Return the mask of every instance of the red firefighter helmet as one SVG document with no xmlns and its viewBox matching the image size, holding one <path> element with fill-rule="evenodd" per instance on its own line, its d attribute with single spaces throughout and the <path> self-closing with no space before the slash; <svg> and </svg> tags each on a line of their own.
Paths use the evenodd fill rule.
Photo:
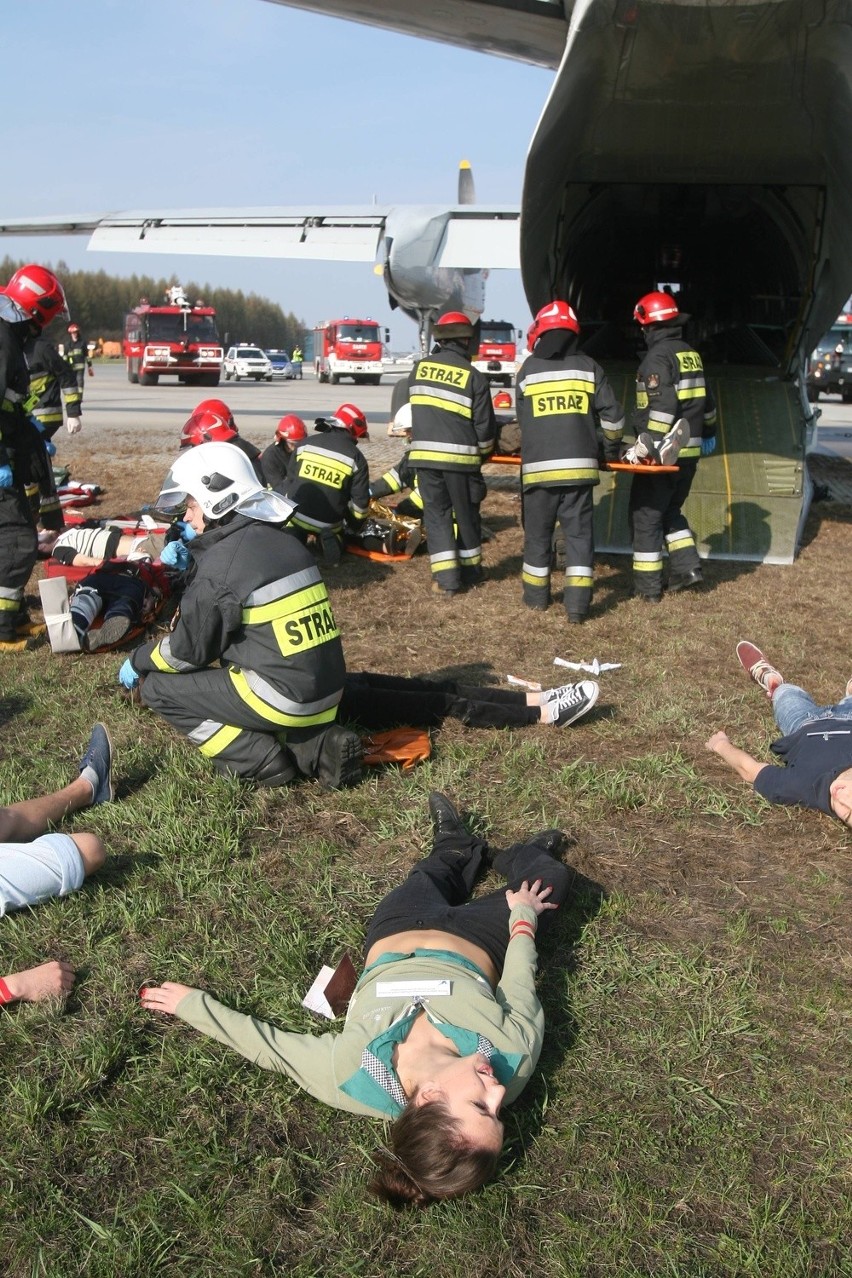
<svg viewBox="0 0 852 1278">
<path fill-rule="evenodd" d="M 333 416 L 339 426 L 346 430 L 356 441 L 363 438 L 369 439 L 368 426 L 366 416 L 358 407 L 351 403 L 344 403 L 337 408 Z"/>
<path fill-rule="evenodd" d="M 511 409 L 512 405 L 512 399 L 510 393 L 504 390 L 494 395 L 493 400 L 493 405 L 495 409 Z"/>
<path fill-rule="evenodd" d="M 655 291 L 645 295 L 637 302 L 633 312 L 633 318 L 643 327 L 655 323 L 663 322 L 679 317 L 679 309 L 673 296 L 664 292 Z"/>
<path fill-rule="evenodd" d="M 433 327 L 433 336 L 436 341 L 446 341 L 461 338 L 467 340 L 471 339 L 474 331 L 472 322 L 463 312 L 447 312 L 438 318 Z"/>
<path fill-rule="evenodd" d="M 538 311 L 528 332 L 528 346 L 531 351 L 540 336 L 545 332 L 553 330 L 567 330 L 576 334 L 580 334 L 580 325 L 577 317 L 571 305 L 561 300 L 555 300 Z"/>
<path fill-rule="evenodd" d="M 180 440 L 180 448 L 194 447 L 203 443 L 218 442 L 228 442 L 238 436 L 238 430 L 230 409 L 221 399 L 209 399 L 199 403 L 183 427 Z"/>
<path fill-rule="evenodd" d="M 281 418 L 276 428 L 275 437 L 276 442 L 285 441 L 294 445 L 307 437 L 307 431 L 304 421 L 298 416 L 294 414 L 288 414 Z"/>
<path fill-rule="evenodd" d="M 3 304 L 0 308 L 0 317 L 14 321 L 31 320 L 43 329 L 56 317 L 68 318 L 68 308 L 63 288 L 56 276 L 47 268 L 34 264 L 29 264 L 18 269 L 12 276 L 3 291 Z"/>
</svg>

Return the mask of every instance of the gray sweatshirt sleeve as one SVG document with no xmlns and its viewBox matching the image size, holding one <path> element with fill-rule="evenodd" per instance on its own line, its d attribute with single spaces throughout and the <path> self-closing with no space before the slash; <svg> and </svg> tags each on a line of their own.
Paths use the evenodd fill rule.
<svg viewBox="0 0 852 1278">
<path fill-rule="evenodd" d="M 229 1008 L 204 991 L 194 990 L 180 1001 L 175 1014 L 194 1028 L 228 1046 L 261 1068 L 289 1075 L 298 1085 L 323 1103 L 352 1112 L 374 1116 L 374 1112 L 339 1090 L 335 1066 L 336 1047 L 343 1034 L 326 1033 L 318 1035 L 282 1031 L 267 1023 Z"/>
<path fill-rule="evenodd" d="M 513 1028 L 529 1055 L 534 1066 L 540 1054 L 544 1031 L 544 1016 L 535 987 L 537 953 L 534 939 L 521 932 L 510 940 L 500 980 L 494 995 L 502 1008 L 507 1021 Z M 536 914 L 530 906 L 515 906 L 510 915 L 509 926 L 522 918 L 536 924 Z"/>
</svg>

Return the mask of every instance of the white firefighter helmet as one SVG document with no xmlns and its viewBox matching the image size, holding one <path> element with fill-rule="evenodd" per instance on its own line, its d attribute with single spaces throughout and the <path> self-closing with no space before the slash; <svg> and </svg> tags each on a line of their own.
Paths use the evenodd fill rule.
<svg viewBox="0 0 852 1278">
<path fill-rule="evenodd" d="M 388 426 L 388 436 L 393 437 L 406 436 L 412 431 L 412 408 L 410 402 L 405 402 L 398 410 Z"/>
<path fill-rule="evenodd" d="M 262 486 L 249 459 L 238 447 L 224 442 L 209 442 L 187 450 L 173 464 L 163 484 L 156 507 L 165 513 L 176 510 L 184 504 L 188 496 L 193 496 L 207 520 L 216 521 L 234 512 L 262 522 L 280 523 L 290 518 L 296 506 L 290 500 Z"/>
</svg>

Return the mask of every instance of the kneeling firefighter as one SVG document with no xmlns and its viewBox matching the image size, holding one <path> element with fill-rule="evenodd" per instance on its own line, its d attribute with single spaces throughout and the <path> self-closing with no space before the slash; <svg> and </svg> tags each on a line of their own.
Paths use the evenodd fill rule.
<svg viewBox="0 0 852 1278">
<path fill-rule="evenodd" d="M 141 680 L 141 700 L 187 736 L 221 773 L 252 779 L 267 786 L 286 785 L 302 776 L 315 777 L 332 789 L 351 784 L 361 778 L 361 738 L 334 723 L 346 675 L 342 647 L 323 579 L 310 552 L 282 526 L 294 510 L 290 500 L 261 487 L 246 455 L 231 444 L 214 442 L 195 447 L 175 460 L 158 499 L 158 509 L 172 514 L 185 504 L 185 518 L 197 534 L 188 547 L 192 563 L 179 614 L 169 636 L 137 648 L 118 673 L 121 684 L 132 690 Z"/>
</svg>

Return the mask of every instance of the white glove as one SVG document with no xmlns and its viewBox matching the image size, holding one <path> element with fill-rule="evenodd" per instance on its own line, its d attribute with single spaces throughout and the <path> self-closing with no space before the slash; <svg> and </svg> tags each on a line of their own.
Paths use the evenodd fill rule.
<svg viewBox="0 0 852 1278">
<path fill-rule="evenodd" d="M 82 430 L 82 421 L 80 417 L 68 417 L 66 422 L 67 430 L 70 435 L 74 435 L 78 433 Z"/>
</svg>

